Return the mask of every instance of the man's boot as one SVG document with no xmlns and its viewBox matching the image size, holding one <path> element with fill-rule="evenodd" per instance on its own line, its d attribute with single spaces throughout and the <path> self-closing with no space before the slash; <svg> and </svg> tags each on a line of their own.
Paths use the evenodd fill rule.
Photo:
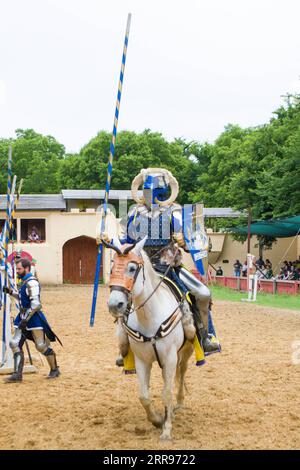
<svg viewBox="0 0 300 470">
<path fill-rule="evenodd" d="M 202 345 L 205 353 L 209 354 L 220 351 L 220 345 L 215 341 L 211 341 L 211 340 L 206 330 L 204 329 L 203 335 L 202 338 Z"/>
<path fill-rule="evenodd" d="M 14 371 L 12 375 L 5 380 L 6 383 L 13 383 L 22 382 L 22 378 L 24 363 L 24 353 L 22 351 L 14 353 Z"/>
<path fill-rule="evenodd" d="M 50 348 L 48 348 L 48 349 L 44 354 L 50 367 L 50 371 L 48 377 L 46 377 L 50 379 L 59 377 L 60 375 L 59 367 L 58 367 L 56 359 L 56 355 L 54 351 Z"/>
</svg>

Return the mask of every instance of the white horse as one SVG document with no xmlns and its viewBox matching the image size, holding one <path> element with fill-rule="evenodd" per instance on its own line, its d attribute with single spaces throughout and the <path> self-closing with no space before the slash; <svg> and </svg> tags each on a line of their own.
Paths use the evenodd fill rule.
<svg viewBox="0 0 300 470">
<path fill-rule="evenodd" d="M 190 311 L 185 304 L 180 304 L 171 291 L 161 280 L 160 276 L 154 270 L 149 259 L 143 249 L 146 238 L 134 245 L 122 247 L 109 244 L 108 246 L 116 251 L 112 268 L 110 286 L 111 290 L 108 305 L 110 313 L 118 320 L 117 333 L 123 357 L 128 351 L 128 337 L 134 357 L 140 392 L 140 400 L 146 412 L 149 421 L 156 427 L 162 427 L 161 440 L 168 440 L 172 439 L 172 425 L 173 411 L 172 398 L 175 379 L 177 377 L 178 388 L 177 397 L 177 405 L 174 409 L 180 408 L 183 404 L 184 396 L 184 378 L 187 368 L 189 358 L 193 351 L 192 341 L 195 334 L 195 329 Z M 164 385 L 162 397 L 165 410 L 165 417 L 156 412 L 150 398 L 150 377 L 152 365 L 157 360 L 161 368 Z M 127 317 L 128 305 L 132 305 L 131 312 Z"/>
</svg>

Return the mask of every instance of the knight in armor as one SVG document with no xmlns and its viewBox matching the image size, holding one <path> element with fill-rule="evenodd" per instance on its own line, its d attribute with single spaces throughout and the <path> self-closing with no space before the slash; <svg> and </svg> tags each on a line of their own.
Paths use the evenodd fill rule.
<svg viewBox="0 0 300 470">
<path fill-rule="evenodd" d="M 40 285 L 38 280 L 31 274 L 31 262 L 27 259 L 21 259 L 16 262 L 16 269 L 18 277 L 22 280 L 17 292 L 6 287 L 6 292 L 11 295 L 19 301 L 20 311 L 14 322 L 15 333 L 10 343 L 14 356 L 14 372 L 6 381 L 10 383 L 22 381 L 24 362 L 23 346 L 26 339 L 34 341 L 37 350 L 45 356 L 50 367 L 48 378 L 57 378 L 60 374 L 56 359 L 56 355 L 50 344 L 58 339 L 48 323 L 42 309 L 40 298 Z"/>
<path fill-rule="evenodd" d="M 185 241 L 183 232 L 182 207 L 175 202 L 179 189 L 177 180 L 168 170 L 157 168 L 149 168 L 141 171 L 134 179 L 132 183 L 132 197 L 138 203 L 131 207 L 128 214 L 124 236 L 121 242 L 133 244 L 147 236 L 144 248 L 155 269 L 162 274 L 166 271 L 167 264 L 162 255 L 170 247 L 173 251 L 174 240 L 180 248 L 189 251 Z M 209 312 L 211 301 L 210 290 L 187 269 L 181 263 L 180 251 L 174 265 L 167 275 L 185 292 L 189 292 L 195 300 L 195 308 L 198 314 L 194 316 L 195 325 L 201 335 L 203 349 L 207 355 L 220 350 L 220 345 L 215 341 L 211 341 L 208 331 L 209 327 Z M 142 198 L 138 197 L 138 189 L 142 185 L 143 191 Z M 120 359 L 116 361 L 120 366 L 122 362 Z"/>
</svg>

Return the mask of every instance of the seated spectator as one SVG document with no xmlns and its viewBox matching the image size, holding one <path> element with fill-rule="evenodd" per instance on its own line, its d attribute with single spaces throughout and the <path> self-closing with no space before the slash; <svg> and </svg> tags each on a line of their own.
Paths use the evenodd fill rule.
<svg viewBox="0 0 300 470">
<path fill-rule="evenodd" d="M 293 264 L 290 268 L 290 270 L 288 272 L 288 280 L 298 280 L 293 278 L 296 276 L 297 276 L 297 271 Z"/>
<path fill-rule="evenodd" d="M 241 275 L 241 271 L 242 265 L 239 260 L 236 260 L 236 261 L 233 266 L 234 268 L 234 276 L 236 277 L 240 277 Z"/>
<path fill-rule="evenodd" d="M 296 270 L 295 268 L 293 275 L 292 280 L 297 281 L 299 281 L 300 279 L 300 270 L 298 267 Z"/>
<path fill-rule="evenodd" d="M 286 270 L 284 270 L 283 280 L 289 280 L 290 278 L 290 272 L 287 268 Z"/>
<path fill-rule="evenodd" d="M 37 231 L 36 227 L 34 226 L 31 231 L 28 235 L 28 240 L 33 241 L 39 241 L 40 239 L 40 238 Z"/>
<path fill-rule="evenodd" d="M 280 280 L 284 280 L 285 276 L 285 272 L 284 268 L 280 268 L 279 274 L 276 276 L 276 279 Z"/>
<path fill-rule="evenodd" d="M 261 269 L 266 267 L 266 265 L 264 261 L 263 260 L 262 256 L 261 255 L 257 261 L 256 260 L 256 265 Z"/>
<path fill-rule="evenodd" d="M 286 280 L 299 281 L 300 279 L 300 264 L 298 268 L 299 260 L 291 261 L 285 260 L 282 265 L 279 273 L 276 277 L 276 279 L 281 280 Z"/>
<path fill-rule="evenodd" d="M 283 263 L 282 269 L 285 271 L 288 270 L 289 264 L 289 263 L 286 259 Z"/>
<path fill-rule="evenodd" d="M 221 267 L 222 266 L 218 266 L 218 267 L 216 271 L 216 276 L 223 276 L 223 271 Z"/>
<path fill-rule="evenodd" d="M 242 275 L 243 277 L 247 277 L 247 260 L 245 260 L 242 266 Z"/>
<path fill-rule="evenodd" d="M 272 269 L 272 264 L 270 260 L 268 259 L 266 259 L 266 263 L 265 261 L 266 267 L 268 269 Z"/>
</svg>

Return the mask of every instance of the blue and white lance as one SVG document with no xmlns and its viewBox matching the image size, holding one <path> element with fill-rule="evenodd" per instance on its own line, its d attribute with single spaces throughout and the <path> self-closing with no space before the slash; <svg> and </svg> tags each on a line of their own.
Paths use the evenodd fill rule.
<svg viewBox="0 0 300 470">
<path fill-rule="evenodd" d="M 109 196 L 113 166 L 113 160 L 115 153 L 115 149 L 117 130 L 121 99 L 124 75 L 128 44 L 131 20 L 131 15 L 129 12 L 127 19 L 127 23 L 123 51 L 121 67 L 118 86 L 117 100 L 115 109 L 114 122 L 111 141 L 107 171 L 107 176 L 103 208 L 103 213 L 101 221 L 101 234 L 105 229 L 105 221 L 107 213 Z M 95 314 L 97 299 L 99 282 L 101 262 L 103 251 L 103 246 L 100 242 L 98 249 L 96 267 L 95 274 L 93 296 L 90 318 L 90 327 L 94 326 Z"/>
</svg>

